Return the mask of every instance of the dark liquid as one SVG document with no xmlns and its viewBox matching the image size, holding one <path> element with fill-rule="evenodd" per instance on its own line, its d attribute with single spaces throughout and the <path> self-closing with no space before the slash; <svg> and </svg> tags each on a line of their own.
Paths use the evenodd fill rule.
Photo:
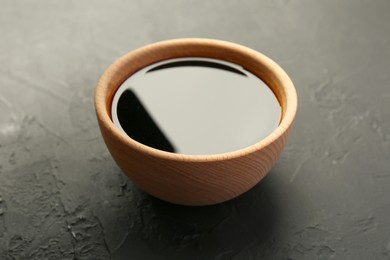
<svg viewBox="0 0 390 260">
<path fill-rule="evenodd" d="M 272 92 L 261 80 L 237 65 L 212 59 L 189 58 L 166 61 L 154 64 L 139 71 L 122 84 L 115 95 L 112 107 L 113 123 L 133 139 L 148 146 L 165 151 L 186 154 L 213 154 L 229 152 L 247 147 L 263 139 L 271 133 L 278 125 L 281 113 L 280 105 Z"/>
</svg>

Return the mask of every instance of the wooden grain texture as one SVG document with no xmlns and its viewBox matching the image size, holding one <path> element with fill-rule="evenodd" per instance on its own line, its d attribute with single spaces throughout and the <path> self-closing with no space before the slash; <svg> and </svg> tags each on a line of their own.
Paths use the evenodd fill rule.
<svg viewBox="0 0 390 260">
<path fill-rule="evenodd" d="M 113 158 L 126 175 L 139 187 L 146 192 L 156 197 L 173 203 L 185 205 L 208 205 L 222 202 L 238 196 L 251 188 L 263 178 L 274 164 L 285 146 L 290 129 L 296 113 L 297 105 L 297 98 L 295 89 L 292 82 L 286 73 L 273 61 L 260 53 L 240 45 L 222 41 L 206 39 L 179 39 L 152 44 L 129 53 L 118 60 L 105 71 L 97 85 L 95 96 L 95 108 L 100 129 L 104 140 Z M 282 118 L 279 127 L 265 139 L 247 148 L 228 153 L 212 155 L 190 155 L 169 153 L 146 146 L 132 139 L 121 131 L 113 124 L 110 113 L 112 100 L 116 91 L 126 79 L 141 68 L 160 61 L 180 57 L 202 57 L 220 59 L 238 64 L 260 78 L 270 87 L 277 97 L 282 108 Z"/>
</svg>

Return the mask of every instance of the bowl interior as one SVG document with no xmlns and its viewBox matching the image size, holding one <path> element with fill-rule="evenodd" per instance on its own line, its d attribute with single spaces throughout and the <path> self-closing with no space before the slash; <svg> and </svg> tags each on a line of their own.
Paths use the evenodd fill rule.
<svg viewBox="0 0 390 260">
<path fill-rule="evenodd" d="M 277 64 L 267 57 L 257 52 L 243 46 L 227 42 L 214 40 L 202 39 L 181 39 L 155 43 L 129 53 L 118 60 L 108 68 L 99 81 L 95 97 L 95 106 L 99 121 L 112 130 L 112 133 L 123 139 L 124 142 L 134 146 L 134 141 L 114 126 L 111 116 L 111 106 L 113 98 L 117 90 L 127 78 L 139 70 L 156 62 L 177 58 L 190 57 L 199 57 L 210 58 L 228 61 L 239 65 L 264 81 L 273 92 L 281 105 L 282 111 L 281 120 L 277 129 L 270 135 L 258 143 L 241 151 L 253 149 L 258 149 L 272 142 L 282 135 L 286 129 L 290 126 L 296 113 L 297 99 L 294 87 L 291 81 L 287 75 Z M 156 149 L 142 147 L 146 149 L 153 149 L 149 152 L 155 153 Z M 198 156 L 193 156 L 193 159 L 199 159 L 202 155 Z M 228 156 L 234 156 L 234 152 L 230 152 Z M 179 155 L 182 157 L 192 155 Z M 164 151 L 157 151 L 163 153 Z"/>
</svg>

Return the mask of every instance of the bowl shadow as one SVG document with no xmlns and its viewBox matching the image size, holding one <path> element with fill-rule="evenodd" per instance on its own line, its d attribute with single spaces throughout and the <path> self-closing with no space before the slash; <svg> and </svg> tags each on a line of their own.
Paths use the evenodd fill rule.
<svg viewBox="0 0 390 260">
<path fill-rule="evenodd" d="M 268 176 L 273 175 L 271 170 L 270 174 L 249 191 L 238 197 L 226 202 L 210 206 L 182 206 L 169 203 L 150 196 L 141 192 L 143 204 L 137 207 L 141 221 L 137 224 L 143 227 L 137 228 L 138 232 L 130 234 L 112 256 L 114 260 L 130 259 L 142 259 L 146 257 L 156 259 L 228 259 L 240 252 L 253 246 L 257 246 L 268 243 L 273 236 L 280 214 L 276 197 L 273 191 L 273 178 Z"/>
</svg>

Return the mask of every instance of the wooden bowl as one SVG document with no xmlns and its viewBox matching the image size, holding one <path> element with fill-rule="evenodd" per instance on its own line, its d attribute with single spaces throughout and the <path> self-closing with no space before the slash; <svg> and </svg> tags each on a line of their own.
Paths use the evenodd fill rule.
<svg viewBox="0 0 390 260">
<path fill-rule="evenodd" d="M 292 82 L 288 76 L 277 64 L 267 57 L 251 49 L 235 44 L 222 41 L 206 39 L 179 39 L 155 43 L 130 52 L 115 62 L 104 72 L 96 88 L 95 99 L 95 108 L 100 129 L 105 142 L 113 158 L 126 175 L 140 188 L 150 194 L 163 200 L 182 205 L 207 205 L 219 203 L 233 198 L 247 191 L 255 185 L 264 177 L 274 164 L 285 146 L 297 109 L 297 98 L 295 89 Z M 191 155 L 171 153 L 152 148 L 133 140 L 114 125 L 111 118 L 111 105 L 115 92 L 127 78 L 137 71 L 147 66 L 160 61 L 179 57 L 200 57 L 213 58 L 227 61 L 240 65 L 245 69 L 262 79 L 273 91 L 282 107 L 282 116 L 279 126 L 267 137 L 259 142 L 241 150 L 221 154 L 209 155 Z"/>
</svg>

